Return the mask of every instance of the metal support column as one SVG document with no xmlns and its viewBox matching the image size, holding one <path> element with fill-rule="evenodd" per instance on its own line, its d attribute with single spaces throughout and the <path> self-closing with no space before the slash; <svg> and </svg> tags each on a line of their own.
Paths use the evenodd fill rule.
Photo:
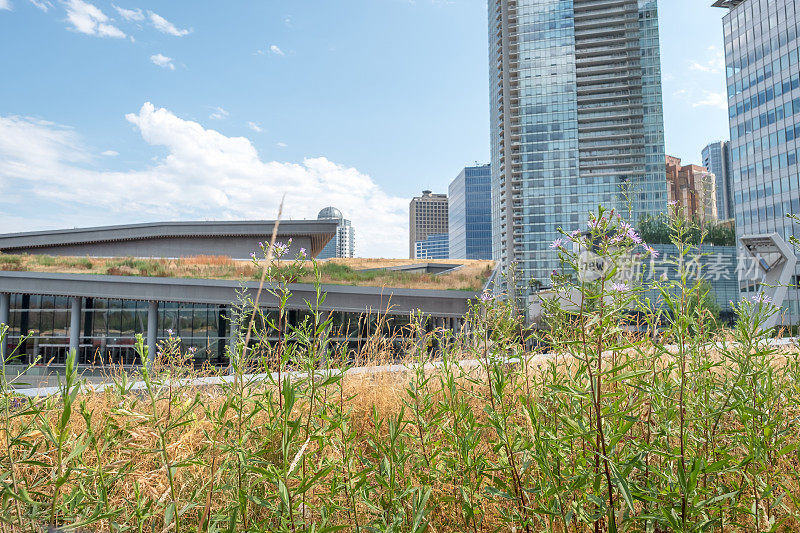
<svg viewBox="0 0 800 533">
<path fill-rule="evenodd" d="M 150 301 L 148 309 L 147 336 L 148 358 L 148 362 L 151 363 L 155 360 L 157 349 L 158 327 L 158 311 L 159 307 L 157 301 Z"/>
<path fill-rule="evenodd" d="M 75 351 L 77 357 L 80 346 L 80 330 L 82 299 L 79 297 L 73 297 L 71 300 L 71 320 L 69 334 L 69 345 L 70 351 Z"/>
<path fill-rule="evenodd" d="M 6 293 L 0 293 L 0 324 L 9 325 L 10 295 Z M 0 361 L 4 361 L 7 355 L 8 339 L 7 335 L 0 339 Z"/>
<path fill-rule="evenodd" d="M 240 324 L 236 321 L 233 308 L 229 306 L 228 313 L 228 349 L 229 371 L 232 375 L 234 373 L 233 362 L 238 358 L 236 353 L 240 332 Z"/>
</svg>

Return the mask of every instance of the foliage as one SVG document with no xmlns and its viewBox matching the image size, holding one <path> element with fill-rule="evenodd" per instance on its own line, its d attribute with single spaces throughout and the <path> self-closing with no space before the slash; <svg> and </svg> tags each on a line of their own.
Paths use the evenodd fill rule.
<svg viewBox="0 0 800 533">
<path fill-rule="evenodd" d="M 121 257 L 116 258 L 67 257 L 43 255 L 9 255 L 0 253 L 0 270 L 19 270 L 74 273 L 85 273 L 89 271 L 118 276 L 133 276 L 244 280 L 260 280 L 262 271 L 258 264 L 219 256 L 204 256 L 174 259 Z M 318 265 L 323 283 L 330 284 L 449 290 L 480 291 L 492 271 L 491 261 L 466 261 L 464 267 L 456 271 L 441 274 L 417 273 L 390 270 L 385 267 L 395 261 L 352 259 L 339 259 L 322 262 Z M 297 271 L 296 282 L 313 284 L 314 268 L 311 261 L 304 261 L 302 269 Z M 276 261 L 273 268 L 284 268 L 280 261 Z M 358 265 L 357 269 L 350 265 Z"/>
<path fill-rule="evenodd" d="M 687 244 L 699 245 L 701 241 L 701 233 L 705 232 L 704 242 L 718 246 L 736 246 L 735 228 L 730 225 L 708 223 L 704 225 L 694 224 L 686 237 Z M 638 225 L 643 239 L 651 244 L 670 244 L 672 235 L 670 217 L 665 215 L 643 218 Z"/>
<path fill-rule="evenodd" d="M 191 355 L 174 336 L 160 343 L 158 353 L 150 355 L 140 338 L 138 348 L 145 364 L 135 386 L 130 375 L 120 373 L 102 393 L 82 389 L 71 354 L 59 395 L 36 399 L 15 396 L 10 383 L 1 380 L 0 523 L 14 531 L 37 531 L 49 524 L 76 530 L 116 531 L 466 532 L 669 531 L 788 531 L 800 528 L 800 386 L 800 358 L 794 346 L 779 352 L 762 326 L 777 309 L 762 296 L 736 305 L 736 327 L 719 335 L 713 331 L 713 310 L 702 304 L 709 291 L 682 269 L 680 281 L 656 280 L 659 302 L 644 299 L 647 288 L 625 278 L 622 260 L 634 250 L 655 253 L 615 212 L 601 210 L 590 219 L 590 235 L 570 234 L 554 243 L 568 271 L 553 277 L 554 290 L 576 305 L 554 297 L 545 305 L 552 329 L 540 335 L 556 349 L 550 354 L 530 353 L 522 317 L 514 302 L 485 295 L 469 309 L 466 331 L 443 334 L 440 359 L 432 366 L 424 343 L 425 317 L 415 316 L 403 372 L 353 367 L 345 344 L 337 344 L 331 315 L 324 312 L 321 267 L 312 262 L 316 293 L 309 301 L 295 302 L 289 285 L 303 266 L 298 257 L 274 264 L 275 249 L 266 245 L 255 262 L 264 272 L 265 286 L 280 302 L 278 313 L 265 313 L 255 300 L 242 296 L 237 304 L 233 329 L 239 333 L 229 351 L 230 364 L 215 387 L 187 386 Z M 696 249 L 689 243 L 691 224 L 678 218 L 671 222 L 671 239 L 684 259 Z M 307 318 L 296 327 L 284 318 L 290 307 L 307 309 Z M 588 269 L 584 252 L 591 247 L 595 255 Z M 631 310 L 643 321 L 631 327 Z"/>
</svg>

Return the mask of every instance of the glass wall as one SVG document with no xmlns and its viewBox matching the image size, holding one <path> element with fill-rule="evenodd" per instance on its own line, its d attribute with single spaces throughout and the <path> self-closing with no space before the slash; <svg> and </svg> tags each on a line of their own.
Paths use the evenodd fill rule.
<svg viewBox="0 0 800 533">
<path fill-rule="evenodd" d="M 92 366 L 137 365 L 141 362 L 135 351 L 136 334 L 147 337 L 149 302 L 99 298 L 85 298 L 81 300 L 78 364 Z M 13 364 L 63 365 L 70 346 L 71 299 L 66 297 L 12 294 L 10 300 L 9 325 L 9 350 L 21 355 Z M 180 338 L 182 348 L 193 351 L 194 365 L 226 366 L 228 362 L 226 350 L 232 335 L 244 335 L 246 325 L 231 327 L 230 307 L 224 305 L 159 302 L 157 339 Z M 330 337 L 334 351 L 344 347 L 347 352 L 356 351 L 380 338 L 387 355 L 399 355 L 399 349 L 410 333 L 411 316 L 405 315 L 380 315 L 376 313 L 354 313 L 332 311 L 321 313 L 321 320 L 332 318 Z M 314 317 L 306 310 L 288 310 L 286 320 L 291 327 L 298 327 Z M 262 320 L 278 324 L 278 310 L 266 310 L 258 318 L 258 330 L 271 331 Z M 251 338 L 253 345 L 259 340 L 275 343 L 279 338 L 273 332 L 265 339 Z"/>
<path fill-rule="evenodd" d="M 504 0 L 492 0 L 489 5 L 491 96 L 492 210 L 494 257 L 504 269 L 516 262 L 523 283 L 532 278 L 545 279 L 561 265 L 550 245 L 564 231 L 579 229 L 599 204 L 626 214 L 630 205 L 634 223 L 644 215 L 665 212 L 667 203 L 664 155 L 664 136 L 657 10 L 656 0 L 622 0 L 611 3 L 600 0 L 518 0 L 514 5 Z"/>
<path fill-rule="evenodd" d="M 16 348 L 18 353 L 22 354 L 19 363 L 32 363 L 37 357 L 41 360 L 63 365 L 65 355 L 69 346 L 70 300 L 66 297 L 12 294 L 10 300 L 9 329 L 9 353 Z"/>
<path fill-rule="evenodd" d="M 798 160 L 800 125 L 800 26 L 795 0 L 749 0 L 730 10 L 723 20 L 731 143 L 730 148 L 734 212 L 738 236 L 774 232 L 787 239 L 793 235 L 800 235 L 799 227 L 784 215 L 800 212 L 800 166 Z M 800 319 L 796 313 L 797 305 L 791 301 L 786 304 L 787 323 L 797 323 Z M 796 299 L 796 291 L 790 291 L 790 300 Z"/>
<path fill-rule="evenodd" d="M 449 258 L 460 259 L 492 259 L 491 176 L 490 164 L 472 167 L 466 167 L 450 185 L 448 193 L 449 209 Z"/>
</svg>

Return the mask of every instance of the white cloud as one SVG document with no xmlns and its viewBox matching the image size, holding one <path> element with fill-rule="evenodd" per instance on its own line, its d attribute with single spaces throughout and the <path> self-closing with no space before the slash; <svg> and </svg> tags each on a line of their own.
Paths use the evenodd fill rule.
<svg viewBox="0 0 800 533">
<path fill-rule="evenodd" d="M 258 132 L 258 133 L 263 132 L 263 129 L 259 123 L 253 121 L 249 121 L 247 124 L 249 128 L 253 131 Z"/>
<path fill-rule="evenodd" d="M 723 92 L 716 92 L 704 90 L 702 99 L 692 103 L 692 107 L 713 107 L 724 110 L 728 110 L 728 102 L 726 94 Z"/>
<path fill-rule="evenodd" d="M 358 237 L 360 256 L 402 257 L 407 247 L 407 199 L 389 196 L 368 176 L 355 169 L 337 164 L 323 157 L 308 158 L 299 163 L 263 161 L 249 139 L 242 137 L 228 137 L 192 121 L 181 119 L 168 110 L 145 103 L 138 112 L 126 115 L 126 119 L 137 128 L 148 145 L 166 148 L 167 155 L 157 157 L 151 165 L 122 172 L 97 170 L 98 159 L 73 130 L 38 119 L 0 116 L 0 190 L 6 188 L 28 198 L 29 211 L 14 216 L 28 216 L 27 230 L 56 224 L 66 227 L 90 224 L 100 216 L 121 222 L 173 219 L 263 219 L 275 216 L 282 196 L 286 193 L 285 218 L 314 219 L 320 208 L 333 204 L 353 221 Z M 0 196 L 0 212 L 11 213 L 7 197 Z M 34 207 L 52 203 L 51 215 Z"/>
<path fill-rule="evenodd" d="M 107 150 L 102 152 L 101 151 L 101 155 L 108 157 L 114 157 L 119 155 L 119 152 L 118 152 L 114 150 Z"/>
<path fill-rule="evenodd" d="M 215 107 L 213 112 L 208 117 L 215 120 L 221 120 L 225 119 L 229 117 L 229 113 L 224 109 L 220 107 Z"/>
<path fill-rule="evenodd" d="M 109 23 L 110 19 L 97 7 L 82 0 L 67 0 L 66 4 L 67 18 L 72 25 L 72 29 L 80 33 L 104 37 L 125 38 L 127 35 L 114 25 Z"/>
<path fill-rule="evenodd" d="M 187 35 L 191 32 L 191 30 L 179 29 L 174 25 L 159 15 L 151 11 L 147 11 L 153 25 L 157 30 L 163 33 L 179 37 Z"/>
<path fill-rule="evenodd" d="M 44 12 L 48 12 L 51 7 L 52 9 L 53 4 L 47 0 L 29 0 L 31 4 L 39 9 Z"/>
<path fill-rule="evenodd" d="M 278 147 L 283 148 L 289 147 L 287 146 L 289 145 L 283 142 L 278 142 L 277 145 Z"/>
<path fill-rule="evenodd" d="M 725 60 L 723 51 L 714 46 L 709 46 L 708 51 L 712 53 L 712 58 L 702 63 L 692 59 L 689 63 L 689 69 L 696 71 L 714 74 L 721 74 L 725 69 Z"/>
<path fill-rule="evenodd" d="M 172 58 L 162 55 L 164 54 L 158 54 L 150 56 L 151 61 L 156 65 L 161 67 L 170 69 L 171 70 L 175 70 L 175 66 L 172 62 Z"/>
<path fill-rule="evenodd" d="M 114 8 L 122 18 L 128 21 L 144 21 L 145 16 L 142 10 L 137 8 L 133 9 L 128 9 L 122 8 L 114 4 L 111 4 Z"/>
<path fill-rule="evenodd" d="M 11 0 L 0 0 L 0 10 L 12 10 L 12 5 L 10 1 Z"/>
<path fill-rule="evenodd" d="M 284 56 L 285 54 L 278 46 L 273 44 L 269 48 L 271 52 L 277 55 Z"/>
</svg>

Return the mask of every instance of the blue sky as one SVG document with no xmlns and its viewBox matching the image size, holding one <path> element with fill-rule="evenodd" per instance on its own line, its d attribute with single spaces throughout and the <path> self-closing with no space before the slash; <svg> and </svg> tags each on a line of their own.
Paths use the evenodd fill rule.
<svg viewBox="0 0 800 533">
<path fill-rule="evenodd" d="M 207 2 L 123 0 L 0 0 L 0 160 L 0 232 L 167 219 L 274 218 L 282 194 L 286 194 L 285 217 L 314 218 L 321 207 L 333 203 L 355 222 L 359 256 L 402 256 L 407 249 L 407 202 L 426 187 L 442 192 L 464 164 L 488 161 L 488 79 L 485 0 L 340 0 Z M 667 152 L 697 163 L 704 143 L 727 136 L 721 21 L 723 11 L 694 0 L 666 0 L 660 5 Z"/>
</svg>

